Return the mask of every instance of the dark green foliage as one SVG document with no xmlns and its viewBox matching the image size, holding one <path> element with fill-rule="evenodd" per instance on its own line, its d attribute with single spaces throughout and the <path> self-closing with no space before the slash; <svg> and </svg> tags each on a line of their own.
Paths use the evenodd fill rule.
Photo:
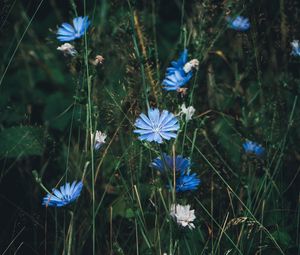
<svg viewBox="0 0 300 255">
<path fill-rule="evenodd" d="M 0 141 L 1 139 L 0 153 L 1 157 L 7 157 L 9 158 L 14 157 L 19 158 L 33 156 L 40 156 L 43 154 L 45 142 L 45 136 L 43 128 L 33 127 L 28 127 L 24 126 L 22 127 L 14 127 L 5 129 L 0 132 Z"/>
</svg>

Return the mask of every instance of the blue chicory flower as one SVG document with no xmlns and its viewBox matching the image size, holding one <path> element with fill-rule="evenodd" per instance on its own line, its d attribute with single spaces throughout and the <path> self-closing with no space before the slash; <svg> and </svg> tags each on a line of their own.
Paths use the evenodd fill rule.
<svg viewBox="0 0 300 255">
<path fill-rule="evenodd" d="M 175 168 L 176 172 L 178 175 L 176 179 L 176 192 L 180 192 L 196 190 L 201 182 L 201 181 L 198 177 L 197 179 L 196 173 L 190 174 L 190 168 L 191 164 L 190 160 L 180 155 L 178 155 L 175 159 Z M 162 173 L 166 171 L 173 173 L 173 169 L 174 167 L 173 162 L 173 157 L 168 155 L 164 153 L 163 156 L 163 160 L 159 157 L 153 160 L 150 166 L 156 169 Z"/>
<path fill-rule="evenodd" d="M 164 109 L 161 113 L 158 109 L 148 109 L 148 116 L 142 113 L 137 119 L 134 124 L 138 129 L 134 130 L 134 133 L 140 134 L 139 139 L 143 141 L 144 140 L 151 142 L 153 141 L 158 143 L 162 143 L 164 139 L 169 140 L 172 138 L 176 138 L 179 127 L 178 119 L 171 113 Z"/>
<path fill-rule="evenodd" d="M 62 42 L 72 41 L 74 40 L 82 37 L 88 28 L 90 24 L 90 21 L 89 21 L 87 16 L 83 17 L 77 17 L 73 19 L 73 26 L 68 23 L 63 23 L 57 32 L 57 39 Z"/>
<path fill-rule="evenodd" d="M 159 157 L 153 160 L 150 166 L 156 169 L 161 172 L 165 172 L 165 168 L 167 168 L 167 171 L 171 171 L 172 173 L 174 166 L 173 162 L 174 164 L 173 156 L 170 156 L 165 153 L 163 153 L 163 160 Z M 180 173 L 183 174 L 188 171 L 191 165 L 190 160 L 180 155 L 177 155 L 175 158 L 175 170 Z"/>
<path fill-rule="evenodd" d="M 172 67 L 167 68 L 167 70 L 165 78 L 162 83 L 163 85 L 163 89 L 164 89 L 168 91 L 176 91 L 178 90 L 183 86 L 192 78 L 193 73 L 190 69 L 187 73 L 184 69 L 184 67 L 187 63 L 187 59 L 188 51 L 189 50 L 185 49 L 184 50 L 177 61 L 172 61 L 171 63 Z"/>
<path fill-rule="evenodd" d="M 300 55 L 300 47 L 299 42 L 298 40 L 294 40 L 291 42 L 292 50 L 291 55 L 294 56 L 299 57 Z"/>
<path fill-rule="evenodd" d="M 184 49 L 179 58 L 177 61 L 172 61 L 171 63 L 172 67 L 168 67 L 167 70 L 167 74 L 172 74 L 177 70 L 183 69 L 184 66 L 187 62 L 188 54 L 188 50 L 186 49 Z"/>
<path fill-rule="evenodd" d="M 76 200 L 80 195 L 81 191 L 83 187 L 83 183 L 80 181 L 77 183 L 75 180 L 70 186 L 70 183 L 66 183 L 65 185 L 61 186 L 59 190 L 55 188 L 53 189 L 52 190 L 52 194 L 47 194 L 43 199 L 42 205 L 46 206 L 46 207 L 50 206 L 57 207 L 62 207 L 67 205 Z"/>
<path fill-rule="evenodd" d="M 245 153 L 254 154 L 258 156 L 260 156 L 264 154 L 265 150 L 262 146 L 254 142 L 250 141 L 247 141 L 243 143 L 243 146 Z"/>
<path fill-rule="evenodd" d="M 192 72 L 185 74 L 183 70 L 175 70 L 173 74 L 166 74 L 166 76 L 164 80 L 163 81 L 163 85 L 164 85 L 163 89 L 169 91 L 177 91 L 189 81 L 192 77 Z"/>
<path fill-rule="evenodd" d="M 180 176 L 176 179 L 176 192 L 180 192 L 196 190 L 201 182 L 201 181 L 198 177 L 197 179 L 196 173 L 194 173 L 190 175 L 189 173 L 186 173 Z"/>
<path fill-rule="evenodd" d="M 250 28 L 250 24 L 249 19 L 242 16 L 238 16 L 234 18 L 228 17 L 227 16 L 228 27 L 237 31 L 242 31 L 242 32 L 246 31 Z"/>
</svg>

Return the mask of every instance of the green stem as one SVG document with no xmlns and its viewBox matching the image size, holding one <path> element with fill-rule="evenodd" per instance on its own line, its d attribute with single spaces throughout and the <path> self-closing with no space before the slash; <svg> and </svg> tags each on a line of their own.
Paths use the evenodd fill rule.
<svg viewBox="0 0 300 255">
<path fill-rule="evenodd" d="M 165 161 L 164 155 L 162 149 L 160 145 L 159 148 L 164 169 L 164 173 L 166 174 L 168 181 L 168 183 L 170 187 L 172 190 L 172 202 L 175 203 L 176 185 L 177 184 L 173 185 L 172 180 L 171 181 L 169 170 Z M 172 228 L 172 224 L 170 222 L 169 227 L 169 254 L 173 254 L 173 237 L 172 232 L 173 232 Z M 169 209 L 171 205 L 170 200 L 171 199 L 168 199 L 168 207 Z M 164 206 L 166 207 L 166 206 L 163 199 Z M 168 211 L 169 213 L 169 210 Z"/>
<path fill-rule="evenodd" d="M 88 93 L 88 117 L 87 115 L 88 120 L 87 125 L 88 123 L 87 129 L 89 132 L 89 137 L 86 138 L 88 139 L 92 136 L 93 132 L 92 115 L 92 96 L 91 79 L 89 73 L 88 52 L 88 44 L 86 31 L 85 30 L 84 39 L 84 44 L 85 48 L 84 55 L 84 59 L 86 70 L 86 74 Z M 91 183 L 92 189 L 92 250 L 93 250 L 92 254 L 94 255 L 95 253 L 95 235 L 96 231 L 95 224 L 95 185 L 94 178 L 95 180 L 94 161 L 94 151 L 93 144 L 94 143 L 90 142 L 90 146 L 91 166 L 91 177 L 92 185 Z M 86 16 L 86 0 L 84 0 L 84 16 Z"/>
<path fill-rule="evenodd" d="M 73 224 L 74 216 L 73 212 L 70 212 L 71 216 L 70 223 L 70 230 L 69 234 L 68 247 L 68 251 L 67 255 L 71 255 L 72 240 L 73 232 Z"/>
<path fill-rule="evenodd" d="M 49 194 L 51 195 L 52 193 L 40 182 L 39 184 L 43 190 L 44 190 Z"/>
<path fill-rule="evenodd" d="M 183 155 L 184 151 L 184 147 L 186 134 L 187 130 L 187 124 L 189 123 L 185 122 L 184 125 L 184 131 L 182 144 L 181 155 Z"/>
</svg>

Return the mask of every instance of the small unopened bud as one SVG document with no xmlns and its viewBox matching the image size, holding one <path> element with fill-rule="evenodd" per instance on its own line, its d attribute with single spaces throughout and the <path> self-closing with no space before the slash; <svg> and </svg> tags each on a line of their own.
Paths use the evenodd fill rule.
<svg viewBox="0 0 300 255">
<path fill-rule="evenodd" d="M 40 184 L 41 182 L 41 178 L 39 176 L 37 171 L 35 169 L 34 171 L 33 169 L 32 174 L 36 182 Z"/>
<path fill-rule="evenodd" d="M 187 93 L 187 88 L 178 88 L 177 91 L 179 93 L 183 96 L 185 96 Z"/>
<path fill-rule="evenodd" d="M 97 55 L 94 60 L 91 61 L 92 64 L 96 66 L 100 64 L 103 64 L 104 59 L 103 56 L 99 55 Z"/>
</svg>

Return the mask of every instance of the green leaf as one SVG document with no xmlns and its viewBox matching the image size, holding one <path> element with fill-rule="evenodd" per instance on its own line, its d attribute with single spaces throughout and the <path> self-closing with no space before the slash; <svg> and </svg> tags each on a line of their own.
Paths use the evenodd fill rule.
<svg viewBox="0 0 300 255">
<path fill-rule="evenodd" d="M 279 229 L 271 233 L 274 239 L 278 242 L 281 247 L 285 248 L 289 248 L 293 242 L 292 243 L 292 238 L 290 236 L 286 231 L 282 229 Z"/>
<path fill-rule="evenodd" d="M 46 106 L 44 112 L 44 116 L 43 116 L 45 121 L 49 122 L 50 127 L 58 130 L 62 131 L 70 124 L 71 118 L 72 113 L 71 108 L 72 101 L 64 96 L 62 93 L 58 92 L 48 97 L 46 104 Z"/>
<path fill-rule="evenodd" d="M 129 208 L 125 200 L 123 199 L 119 198 L 121 199 L 116 200 L 112 207 L 113 209 L 113 217 L 120 216 L 126 218 L 134 218 L 135 214 L 133 210 L 130 207 Z"/>
<path fill-rule="evenodd" d="M 0 148 L 0 157 L 17 157 L 38 156 L 43 154 L 44 144 L 44 137 L 42 128 L 26 126 L 22 127 L 14 127 L 3 130 L 0 134 L 1 145 Z"/>
<path fill-rule="evenodd" d="M 228 153 L 230 160 L 236 164 L 239 164 L 240 157 L 240 153 L 241 141 L 238 135 L 234 129 L 234 121 L 228 118 L 224 117 L 219 119 L 218 119 L 213 130 L 216 135 L 217 135 L 218 139 L 218 140 L 221 145 L 226 151 Z"/>
</svg>

